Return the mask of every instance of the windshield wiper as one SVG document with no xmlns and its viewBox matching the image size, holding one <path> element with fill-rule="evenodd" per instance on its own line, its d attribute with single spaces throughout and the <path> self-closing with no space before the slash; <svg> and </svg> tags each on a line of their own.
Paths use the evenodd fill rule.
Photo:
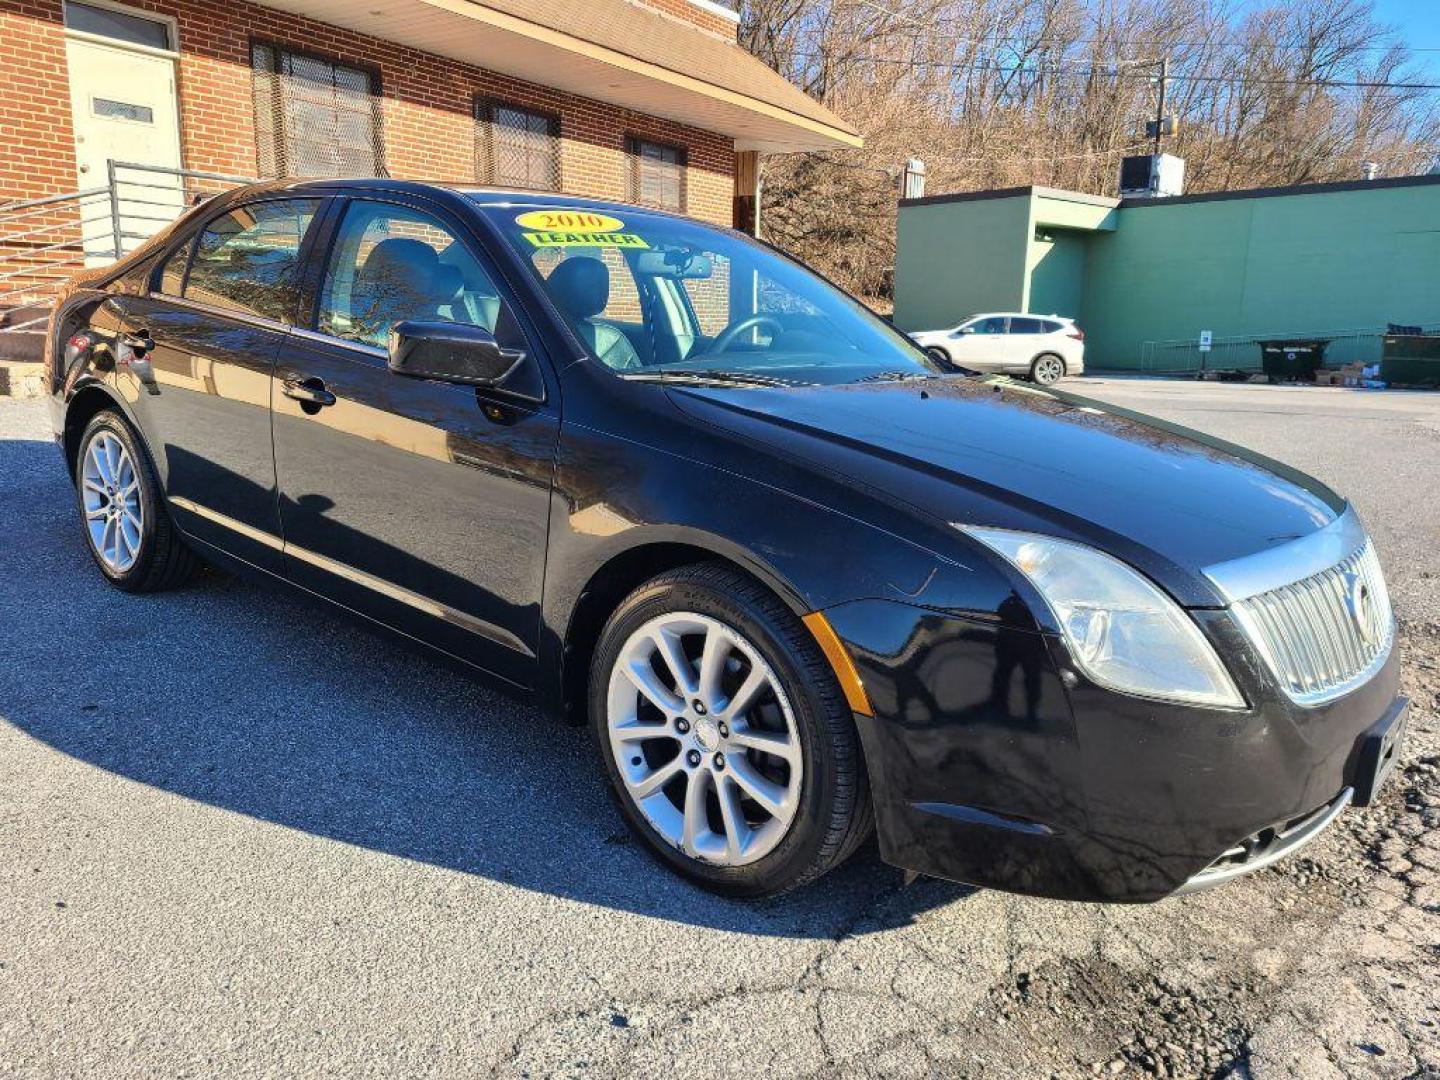
<svg viewBox="0 0 1440 1080">
<path fill-rule="evenodd" d="M 661 382 L 674 382 L 694 384 L 732 384 L 768 387 L 777 387 L 802 385 L 793 381 L 746 371 L 693 369 L 686 368 L 676 369 L 667 369 L 620 371 L 619 375 L 627 380 Z"/>
<path fill-rule="evenodd" d="M 933 374 L 922 372 L 884 371 L 860 377 L 852 382 L 860 383 L 884 381 L 903 381 L 935 378 Z"/>
</svg>

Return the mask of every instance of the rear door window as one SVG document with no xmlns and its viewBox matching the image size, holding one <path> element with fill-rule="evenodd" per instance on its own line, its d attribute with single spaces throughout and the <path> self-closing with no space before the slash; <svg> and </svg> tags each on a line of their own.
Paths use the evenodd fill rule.
<svg viewBox="0 0 1440 1080">
<path fill-rule="evenodd" d="M 1046 325 L 1042 320 L 1031 318 L 1010 318 L 1010 334 L 1021 334 L 1036 335 L 1048 332 Z"/>
<path fill-rule="evenodd" d="M 288 323 L 293 321 L 298 289 L 300 248 L 321 202 L 317 199 L 293 199 L 251 203 L 234 209 L 211 221 L 199 235 L 190 269 L 184 281 L 184 298 L 218 307 Z"/>
</svg>

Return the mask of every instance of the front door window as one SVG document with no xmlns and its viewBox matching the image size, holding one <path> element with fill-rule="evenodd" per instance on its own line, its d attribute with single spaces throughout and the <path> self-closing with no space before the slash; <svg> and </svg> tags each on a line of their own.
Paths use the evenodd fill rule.
<svg viewBox="0 0 1440 1080">
<path fill-rule="evenodd" d="M 513 340 L 518 332 L 490 276 L 467 247 L 445 225 L 429 215 L 403 206 L 357 200 L 348 208 L 325 275 L 319 307 L 318 330 L 324 334 L 384 349 L 391 326 L 405 320 L 465 323 L 481 326 L 505 340 Z"/>
</svg>

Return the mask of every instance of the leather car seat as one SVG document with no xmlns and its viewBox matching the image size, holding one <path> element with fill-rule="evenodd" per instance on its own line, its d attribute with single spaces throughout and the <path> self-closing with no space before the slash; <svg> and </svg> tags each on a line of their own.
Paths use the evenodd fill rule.
<svg viewBox="0 0 1440 1080">
<path fill-rule="evenodd" d="M 551 273 L 547 280 L 552 298 L 561 311 L 568 316 L 577 331 L 600 359 L 611 369 L 626 370 L 642 367 L 641 360 L 626 335 L 616 327 L 597 317 L 608 305 L 610 288 L 610 271 L 601 260 L 588 256 L 566 258 Z"/>
</svg>

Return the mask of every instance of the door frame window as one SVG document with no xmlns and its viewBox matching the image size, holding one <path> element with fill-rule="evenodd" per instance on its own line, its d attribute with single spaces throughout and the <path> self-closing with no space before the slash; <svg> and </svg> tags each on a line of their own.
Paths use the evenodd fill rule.
<svg viewBox="0 0 1440 1080">
<path fill-rule="evenodd" d="M 126 39 L 79 29 L 71 25 L 69 11 L 72 5 L 71 0 L 65 0 L 64 7 L 65 32 L 66 37 L 174 60 L 178 60 L 180 53 L 179 23 L 176 17 L 156 12 L 147 11 L 111 0 L 76 0 L 79 6 L 105 10 L 129 17 L 163 25 L 166 29 L 168 48 L 164 48 L 133 42 Z"/>
</svg>

